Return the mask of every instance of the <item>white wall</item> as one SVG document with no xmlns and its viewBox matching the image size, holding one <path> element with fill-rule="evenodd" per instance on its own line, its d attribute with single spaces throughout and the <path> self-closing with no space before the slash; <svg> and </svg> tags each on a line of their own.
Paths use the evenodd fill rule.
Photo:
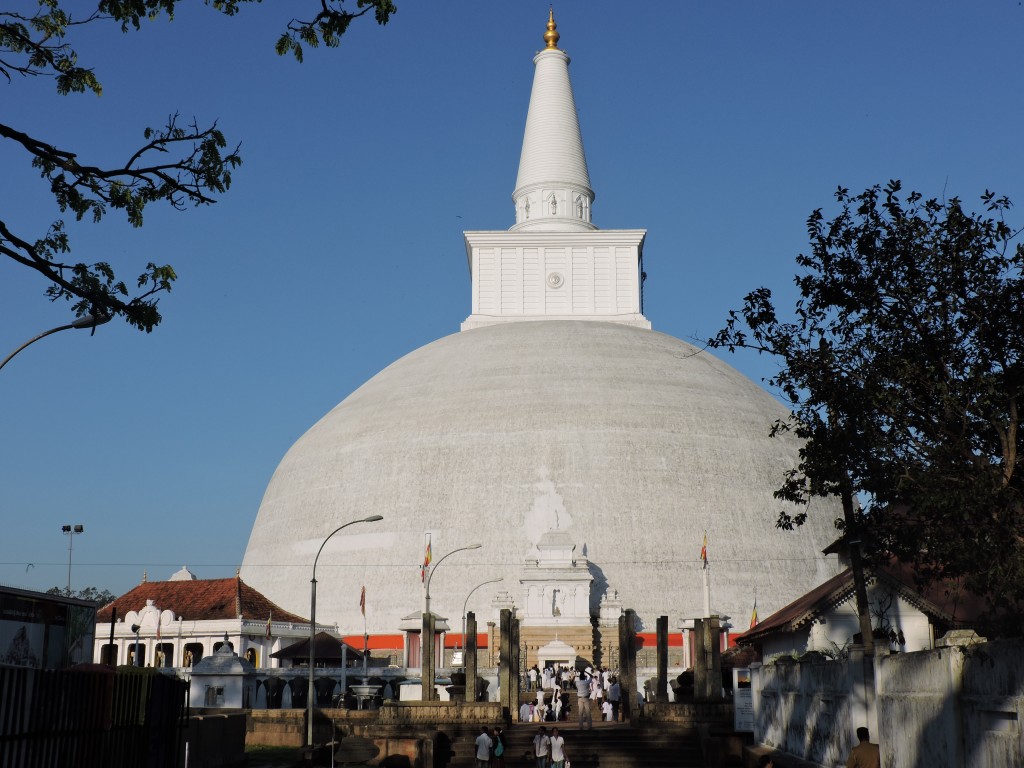
<svg viewBox="0 0 1024 768">
<path fill-rule="evenodd" d="M 869 725 L 873 741 L 880 743 L 883 768 L 1020 768 L 1024 761 L 1024 641 L 1018 640 L 879 656 L 873 666 L 873 694 L 861 685 L 859 653 L 848 662 L 791 662 L 754 668 L 753 680 L 756 741 L 823 766 L 844 766 L 858 726 Z"/>
</svg>

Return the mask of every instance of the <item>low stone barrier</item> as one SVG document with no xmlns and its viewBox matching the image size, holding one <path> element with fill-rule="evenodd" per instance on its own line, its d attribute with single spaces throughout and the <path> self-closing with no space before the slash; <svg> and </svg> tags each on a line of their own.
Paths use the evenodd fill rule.
<svg viewBox="0 0 1024 768">
<path fill-rule="evenodd" d="M 413 701 L 411 702 L 387 702 L 376 712 L 378 725 L 385 727 L 435 728 L 440 724 L 447 726 L 492 726 L 502 724 L 502 714 L 500 702 L 487 702 L 467 703 L 463 702 Z"/>
</svg>

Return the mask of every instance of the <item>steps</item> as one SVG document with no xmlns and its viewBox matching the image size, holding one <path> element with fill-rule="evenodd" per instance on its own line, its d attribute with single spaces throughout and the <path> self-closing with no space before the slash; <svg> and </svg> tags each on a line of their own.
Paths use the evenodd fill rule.
<svg viewBox="0 0 1024 768">
<path fill-rule="evenodd" d="M 574 722 L 560 724 L 550 723 L 545 725 L 550 736 L 551 726 L 556 726 L 565 740 L 565 752 L 573 768 L 704 768 L 697 733 L 661 727 L 635 727 L 621 723 L 596 723 L 593 729 L 580 730 Z M 533 768 L 536 764 L 533 752 L 533 739 L 540 725 L 523 723 L 505 729 L 505 768 Z M 479 732 L 462 734 L 453 740 L 452 747 L 454 754 L 447 768 L 475 768 L 474 741 Z"/>
</svg>

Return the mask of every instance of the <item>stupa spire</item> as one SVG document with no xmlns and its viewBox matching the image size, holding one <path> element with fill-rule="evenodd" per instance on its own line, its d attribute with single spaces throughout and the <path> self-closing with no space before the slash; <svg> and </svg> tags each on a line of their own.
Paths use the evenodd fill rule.
<svg viewBox="0 0 1024 768">
<path fill-rule="evenodd" d="M 516 186 L 513 196 L 517 220 L 510 230 L 576 231 L 597 229 L 591 222 L 592 207 L 595 196 L 591 188 L 577 112 L 568 71 L 569 56 L 556 46 L 560 38 L 551 8 L 544 38 L 547 46 L 534 57 L 535 70 Z"/>
<path fill-rule="evenodd" d="M 557 43 L 560 38 L 554 18 L 553 11 L 553 6 L 549 6 L 549 19 L 547 25 L 547 30 L 544 36 L 544 38 L 546 45 L 546 49 L 557 49 Z"/>
</svg>

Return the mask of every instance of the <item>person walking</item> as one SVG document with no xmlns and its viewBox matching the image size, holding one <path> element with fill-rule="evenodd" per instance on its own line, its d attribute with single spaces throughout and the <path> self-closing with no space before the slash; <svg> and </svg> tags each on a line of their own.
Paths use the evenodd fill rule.
<svg viewBox="0 0 1024 768">
<path fill-rule="evenodd" d="M 590 683 L 586 674 L 582 673 L 576 678 L 578 719 L 578 725 L 582 730 L 586 721 L 586 727 L 593 728 L 593 724 L 589 697 L 590 693 Z"/>
<path fill-rule="evenodd" d="M 537 768 L 548 768 L 550 749 L 550 738 L 547 734 L 545 725 L 540 727 L 533 740 L 534 752 L 536 759 L 536 764 Z"/>
<path fill-rule="evenodd" d="M 612 711 L 612 719 L 615 723 L 619 721 L 619 717 L 621 694 L 621 687 L 616 676 L 612 680 L 607 692 L 607 700 L 611 703 Z"/>
<path fill-rule="evenodd" d="M 493 757 L 491 764 L 491 768 L 505 768 L 505 759 L 504 754 L 507 748 L 502 727 L 498 726 L 495 730 L 493 737 L 494 744 Z"/>
<path fill-rule="evenodd" d="M 564 745 L 564 739 L 559 732 L 558 728 L 554 727 L 551 734 L 550 741 L 551 768 L 565 768 L 566 757 Z"/>
<path fill-rule="evenodd" d="M 519 722 L 530 722 L 532 719 L 532 704 L 527 701 L 523 701 L 520 706 L 519 713 Z"/>
<path fill-rule="evenodd" d="M 880 768 L 880 752 L 879 745 L 869 742 L 869 729 L 863 726 L 856 729 L 856 733 L 860 743 L 851 750 L 846 764 L 846 768 Z"/>
<path fill-rule="evenodd" d="M 476 751 L 476 762 L 477 768 L 489 768 L 491 753 L 494 743 L 490 735 L 487 727 L 483 725 L 480 735 L 475 739 Z"/>
</svg>

